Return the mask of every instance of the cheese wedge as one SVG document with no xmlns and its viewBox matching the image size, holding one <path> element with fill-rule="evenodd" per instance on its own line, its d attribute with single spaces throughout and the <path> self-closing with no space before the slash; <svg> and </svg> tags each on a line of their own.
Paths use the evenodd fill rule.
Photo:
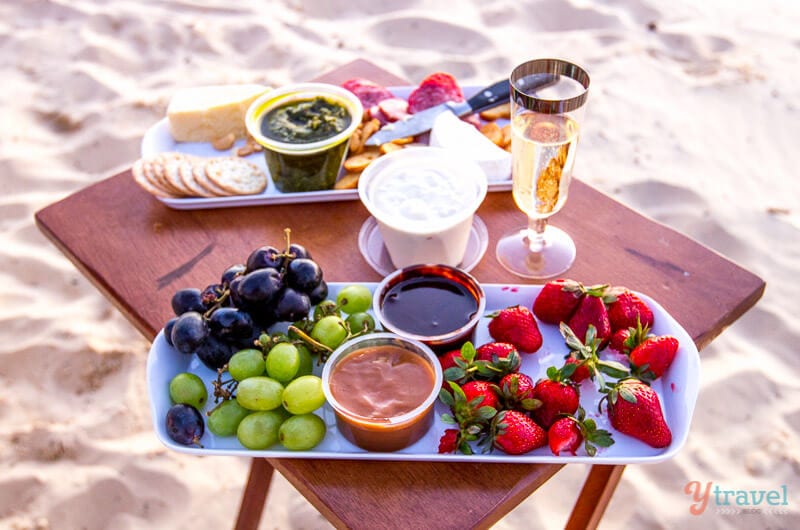
<svg viewBox="0 0 800 530">
<path fill-rule="evenodd" d="M 256 84 L 237 84 L 185 88 L 176 92 L 168 105 L 167 114 L 170 133 L 177 142 L 210 142 L 232 133 L 238 138 L 246 137 L 245 114 L 250 104 L 259 96 L 269 89 L 268 87 Z"/>
<path fill-rule="evenodd" d="M 483 169 L 489 182 L 500 182 L 509 180 L 511 176 L 511 154 L 495 144 L 485 136 L 472 125 L 460 119 L 451 112 L 443 112 L 436 117 L 430 136 L 430 145 L 447 149 L 455 152 L 462 157 L 473 160 Z"/>
</svg>

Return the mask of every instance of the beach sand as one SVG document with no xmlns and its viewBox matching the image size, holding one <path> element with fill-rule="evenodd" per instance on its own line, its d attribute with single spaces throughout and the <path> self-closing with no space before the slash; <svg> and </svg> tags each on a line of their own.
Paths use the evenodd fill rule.
<svg viewBox="0 0 800 530">
<path fill-rule="evenodd" d="M 358 57 L 366 58 L 416 83 L 433 71 L 449 71 L 465 85 L 486 83 L 507 76 L 515 64 L 534 57 L 559 56 L 580 63 L 592 74 L 592 89 L 575 174 L 631 207 L 700 241 L 764 278 L 768 287 L 762 301 L 702 352 L 703 381 L 688 443 L 675 459 L 657 465 L 628 466 L 600 528 L 800 528 L 800 320 L 797 315 L 800 292 L 800 187 L 797 183 L 800 85 L 800 5 L 776 0 L 729 2 L 600 1 L 406 1 L 159 1 L 17 0 L 0 4 L 0 387 L 0 527 L 18 529 L 191 529 L 231 527 L 250 462 L 245 458 L 184 456 L 164 449 L 153 434 L 144 378 L 149 344 L 34 226 L 33 214 L 44 206 L 129 167 L 138 156 L 140 138 L 163 115 L 171 94 L 180 86 L 254 81 L 274 86 L 309 79 Z M 570 465 L 496 525 L 498 529 L 562 527 L 588 468 Z M 703 515 L 690 515 L 691 498 L 683 489 L 691 480 L 736 490 L 771 490 L 785 485 L 790 503 L 779 512 L 723 513 L 712 499 Z M 284 479 L 276 474 L 261 528 L 328 528 L 328 523 Z"/>
</svg>

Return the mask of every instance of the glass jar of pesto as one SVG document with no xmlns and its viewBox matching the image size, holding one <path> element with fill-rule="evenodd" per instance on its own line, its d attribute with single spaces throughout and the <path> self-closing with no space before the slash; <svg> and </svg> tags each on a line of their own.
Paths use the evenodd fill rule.
<svg viewBox="0 0 800 530">
<path fill-rule="evenodd" d="M 303 83 L 283 87 L 266 93 L 252 103 L 246 114 L 246 125 L 249 133 L 264 149 L 267 167 L 276 188 L 281 192 L 301 192 L 332 189 L 335 183 L 346 155 L 351 135 L 361 121 L 363 109 L 357 97 L 344 88 L 324 83 Z"/>
</svg>

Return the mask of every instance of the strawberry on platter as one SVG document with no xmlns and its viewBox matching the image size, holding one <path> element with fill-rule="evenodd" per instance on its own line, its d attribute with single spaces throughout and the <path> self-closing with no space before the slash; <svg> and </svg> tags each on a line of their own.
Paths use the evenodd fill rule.
<svg viewBox="0 0 800 530">
<path fill-rule="evenodd" d="M 450 414 L 454 423 L 437 422 L 436 438 L 445 456 L 500 461 L 546 462 L 551 461 L 608 464 L 659 461 L 673 456 L 685 442 L 697 392 L 699 361 L 691 338 L 665 310 L 648 296 L 610 284 L 583 284 L 575 280 L 563 279 L 542 285 L 485 286 L 488 293 L 485 313 L 473 338 L 478 347 L 467 346 L 464 351 L 450 352 L 440 358 L 448 373 L 462 377 L 451 380 L 460 386 L 465 402 L 482 399 L 471 415 L 454 416 L 451 407 L 437 408 L 438 413 Z M 612 331 L 610 307 L 617 302 L 616 312 L 639 306 L 634 325 Z M 528 333 L 531 315 L 542 341 L 532 355 L 518 336 Z M 492 396 L 480 398 L 470 389 L 488 386 L 492 388 Z M 564 306 L 550 311 L 557 323 L 546 322 L 539 317 L 557 304 Z M 506 361 L 506 371 L 490 370 L 490 361 Z M 650 437 L 635 430 L 636 421 L 646 426 L 639 431 L 658 434 Z M 641 396 L 639 407 L 629 406 L 631 396 Z M 461 398 L 450 389 L 446 391 L 454 403 Z M 479 413 L 481 403 L 488 403 Z"/>
</svg>

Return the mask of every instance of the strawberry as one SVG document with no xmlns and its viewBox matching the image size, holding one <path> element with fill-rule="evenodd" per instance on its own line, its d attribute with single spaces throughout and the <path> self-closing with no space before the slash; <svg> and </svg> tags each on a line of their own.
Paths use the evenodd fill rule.
<svg viewBox="0 0 800 530">
<path fill-rule="evenodd" d="M 548 429 L 557 418 L 559 414 L 572 414 L 579 408 L 579 394 L 576 387 L 569 377 L 572 373 L 571 366 L 561 370 L 551 365 L 547 370 L 548 379 L 540 379 L 534 387 L 533 397 L 542 402 L 541 406 L 532 411 L 533 417 L 539 425 Z"/>
<path fill-rule="evenodd" d="M 542 345 L 543 339 L 533 314 L 529 309 L 520 305 L 506 308 L 488 315 L 491 319 L 488 325 L 488 330 L 491 336 L 495 341 L 509 343 L 516 347 L 520 352 L 531 353 L 536 352 Z"/>
<path fill-rule="evenodd" d="M 566 357 L 565 363 L 577 365 L 570 378 L 574 382 L 578 384 L 591 377 L 591 373 L 589 368 L 587 359 L 580 359 L 574 356 L 575 352 L 571 352 L 570 356 Z"/>
<path fill-rule="evenodd" d="M 629 355 L 631 351 L 648 337 L 650 328 L 637 323 L 634 327 L 630 327 L 614 331 L 609 342 L 608 347 L 622 354 Z"/>
<path fill-rule="evenodd" d="M 585 336 L 585 340 L 581 341 L 565 323 L 561 323 L 559 329 L 570 351 L 564 365 L 561 370 L 563 375 L 570 378 L 574 383 L 579 383 L 588 378 L 592 379 L 600 389 L 605 387 L 604 374 L 617 378 L 630 376 L 630 371 L 622 364 L 612 360 L 601 360 L 598 356 L 597 351 L 600 345 L 600 340 L 595 337 L 596 330 L 593 325 L 589 325 Z"/>
<path fill-rule="evenodd" d="M 469 381 L 463 387 L 449 381 L 450 391 L 443 389 L 439 392 L 439 399 L 453 412 L 444 414 L 441 419 L 445 423 L 457 426 L 459 428 L 446 430 L 440 441 L 440 452 L 451 452 L 457 449 L 466 454 L 472 454 L 470 442 L 487 440 L 492 418 L 496 417 L 497 411 L 496 406 L 500 405 L 495 385 L 481 381 Z"/>
<path fill-rule="evenodd" d="M 609 320 L 613 331 L 635 327 L 639 324 L 643 327 L 652 327 L 654 322 L 654 316 L 652 311 L 643 300 L 634 293 L 624 287 L 615 289 L 613 295 L 616 299 L 611 301 L 608 307 Z"/>
<path fill-rule="evenodd" d="M 473 405 L 473 407 L 480 406 L 489 406 L 497 409 L 501 408 L 497 390 L 497 386 L 485 381 L 472 380 L 460 386 L 466 397 L 467 402 Z M 479 402 L 477 398 L 482 398 Z"/>
<path fill-rule="evenodd" d="M 511 373 L 503 377 L 498 384 L 505 404 L 505 409 L 526 410 L 532 410 L 541 405 L 541 403 L 533 397 L 534 384 L 532 380 L 528 375 L 520 373 Z"/>
<path fill-rule="evenodd" d="M 532 308 L 534 315 L 541 321 L 546 323 L 555 324 L 568 321 L 581 299 L 585 293 L 585 289 L 581 283 L 573 280 L 565 279 L 558 279 L 546 283 L 534 301 Z"/>
<path fill-rule="evenodd" d="M 508 373 L 518 371 L 521 361 L 518 353 L 512 345 L 503 343 L 488 343 L 476 349 L 470 341 L 463 345 L 461 349 L 448 352 L 439 357 L 443 370 L 444 379 L 443 388 L 449 390 L 448 381 L 453 381 L 459 384 L 475 379 L 498 379 Z"/>
<path fill-rule="evenodd" d="M 576 336 L 584 342 L 589 325 L 593 325 L 596 330 L 596 336 L 601 342 L 601 346 L 606 344 L 611 335 L 611 327 L 605 303 L 603 298 L 606 286 L 599 286 L 589 290 L 586 295 L 581 300 L 577 308 L 567 323 Z"/>
<path fill-rule="evenodd" d="M 673 336 L 650 336 L 632 350 L 629 357 L 631 363 L 634 368 L 634 373 L 641 375 L 647 379 L 654 380 L 660 378 L 669 367 L 673 361 L 679 346 L 679 341 Z"/>
<path fill-rule="evenodd" d="M 548 441 L 551 451 L 558 457 L 563 450 L 575 456 L 578 449 L 583 442 L 586 453 L 590 456 L 594 456 L 597 450 L 595 446 L 606 447 L 613 445 L 614 441 L 610 433 L 602 429 L 598 429 L 594 420 L 590 418 L 586 420 L 584 409 L 579 407 L 574 416 L 564 416 L 555 421 L 548 431 Z"/>
<path fill-rule="evenodd" d="M 520 411 L 507 410 L 499 412 L 492 423 L 493 430 L 492 445 L 508 454 L 515 455 L 523 454 L 547 444 L 547 433 L 529 417 Z"/>
<path fill-rule="evenodd" d="M 438 449 L 438 453 L 441 454 L 454 453 L 457 449 L 459 433 L 460 431 L 457 429 L 446 429 L 443 435 L 440 439 Z"/>
<path fill-rule="evenodd" d="M 631 436 L 655 448 L 667 447 L 672 442 L 672 434 L 664 419 L 659 398 L 651 387 L 637 379 L 630 378 L 618 381 L 616 385 L 606 389 L 607 395 L 602 398 L 599 407 L 602 407 L 603 402 L 607 400 L 607 413 L 612 426 L 621 433 Z"/>
</svg>

